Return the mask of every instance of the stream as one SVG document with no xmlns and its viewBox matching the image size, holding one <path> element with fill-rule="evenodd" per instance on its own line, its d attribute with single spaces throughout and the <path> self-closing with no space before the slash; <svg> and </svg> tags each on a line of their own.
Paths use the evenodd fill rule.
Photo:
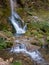
<svg viewBox="0 0 49 65">
<path fill-rule="evenodd" d="M 42 56 L 38 50 L 35 50 L 31 52 L 29 51 L 27 51 L 26 46 L 23 44 L 18 44 L 14 47 L 12 47 L 10 52 L 17 53 L 23 53 L 29 55 L 33 60 L 38 62 L 39 63 L 43 63 L 44 62 L 44 58 L 43 60 Z"/>
<path fill-rule="evenodd" d="M 40 39 L 39 40 L 37 39 L 37 36 L 34 35 L 33 33 L 38 34 L 38 37 L 40 35 L 40 37 L 42 37 L 43 38 L 44 36 L 43 36 L 45 33 L 43 34 L 43 31 L 45 31 L 46 32 L 46 30 L 44 28 L 43 31 L 40 30 L 38 28 L 37 30 L 34 30 L 34 27 L 33 30 L 32 30 L 31 25 L 30 28 L 31 28 L 31 30 L 29 31 L 29 35 L 28 36 L 27 35 L 25 36 L 25 34 L 27 30 L 27 23 L 25 23 L 15 10 L 16 7 L 15 6 L 16 4 L 14 3 L 15 0 L 10 0 L 10 9 L 11 9 L 11 14 L 9 18 L 9 22 L 11 22 L 11 25 L 13 25 L 11 26 L 12 29 L 12 26 L 14 27 L 15 30 L 15 35 L 14 36 L 10 33 L 11 32 L 11 30 L 9 26 L 7 26 L 9 28 L 9 31 L 10 31 L 9 33 L 7 33 L 8 31 L 6 32 L 6 27 L 5 27 L 6 25 L 5 26 L 1 25 L 1 29 L 2 29 L 2 26 L 5 27 L 5 32 L 6 32 L 5 34 L 7 33 L 8 36 L 5 35 L 3 34 L 3 35 L 1 34 L 1 38 L 2 38 L 2 36 L 5 37 L 5 40 L 8 40 L 4 42 L 4 40 L 3 40 L 3 45 L 2 45 L 2 42 L 0 42 L 1 43 L 1 45 L 0 45 L 2 49 L 2 46 L 4 47 L 4 44 L 5 44 L 5 46 L 8 46 L 6 43 L 6 42 L 8 43 L 10 43 L 9 46 L 10 46 L 10 44 L 12 45 L 13 44 L 13 46 L 10 48 L 9 47 L 6 47 L 6 49 L 3 49 L 2 50 L 0 49 L 0 61 L 2 59 L 3 61 L 8 62 L 10 58 L 12 58 L 12 62 L 9 63 L 13 63 L 15 61 L 17 62 L 18 61 L 22 62 L 22 65 L 49 65 L 49 49 L 47 49 L 43 47 L 42 49 L 39 45 L 36 45 L 36 41 L 37 41 L 37 44 L 38 44 L 38 41 L 40 41 L 40 45 L 43 45 L 41 43 L 42 40 L 43 40 L 43 43 L 45 41 L 45 37 L 44 40 L 43 39 L 40 40 Z M 31 19 L 29 19 L 30 16 L 26 18 L 28 18 L 28 23 L 30 20 L 34 21 L 34 20 L 32 20 L 32 18 L 34 18 L 34 17 L 32 17 L 33 14 L 32 14 L 32 11 L 26 11 L 27 9 L 29 10 L 31 10 L 31 8 L 28 9 L 28 7 L 31 7 L 32 6 L 32 4 L 35 4 L 36 7 L 36 3 L 32 2 L 32 4 L 30 5 L 29 6 L 27 5 L 27 2 L 26 5 L 24 4 L 26 8 L 26 5 L 27 5 L 27 9 L 25 10 L 25 8 L 24 8 L 24 11 L 26 12 L 25 15 L 29 14 L 29 15 L 31 15 L 31 17 L 32 17 Z M 31 31 L 31 34 L 33 34 L 33 35 L 30 36 L 30 31 Z M 37 19 L 37 17 L 35 17 L 35 21 Z M 48 37 L 48 41 L 49 41 L 49 36 L 47 36 Z M 1 12 L 1 15 L 4 15 L 4 14 L 2 14 L 2 12 Z M 6 19 L 5 19 L 5 24 L 6 24 Z M 29 2 L 29 0 L 28 0 L 28 3 L 30 4 Z M 7 11 L 3 11 L 3 13 Z M 1 24 L 2 24 L 2 20 L 1 20 Z M 4 28 L 3 28 L 3 32 L 4 32 Z M 7 16 L 8 12 L 5 17 Z M 45 27 L 45 24 L 44 27 L 42 26 L 43 28 Z M 20 8 L 20 11 L 21 11 L 21 8 Z M 33 11 L 36 9 L 33 9 Z M 46 36 L 48 33 L 46 33 Z M 12 44 L 10 42 L 12 41 Z M 48 19 L 45 20 L 47 21 Z M 36 39 L 33 38 L 35 37 Z M 37 3 L 39 2 L 37 1 Z M 3 18 L 4 21 L 4 18 Z M 41 33 L 42 33 L 42 36 Z M 4 3 L 3 4 L 4 5 Z M 39 4 L 37 6 L 38 6 Z M 41 4 L 41 5 L 43 5 Z M 1 6 L 1 7 L 3 7 Z M 33 7 L 34 8 L 34 6 Z M 35 7 L 35 8 L 37 8 Z M 43 11 L 42 12 L 43 13 Z M 36 15 L 36 13 L 35 14 Z M 39 20 L 41 20 L 39 19 Z M 47 27 L 47 25 L 46 26 Z M 34 31 L 32 32 L 32 31 Z M 38 33 L 38 32 L 40 32 Z M 10 36 L 11 35 L 11 37 Z M 2 0 L 1 0 L 2 1 Z M 31 1 L 31 0 L 30 0 Z M 36 1 L 36 0 L 35 0 Z M 41 2 L 42 3 L 42 2 Z M 15 5 L 14 5 L 15 4 Z M 47 4 L 46 4 L 47 5 Z M 8 9 L 8 8 L 7 8 Z M 1 10 L 2 10 L 2 9 Z M 30 13 L 31 12 L 31 13 Z M 1 16 L 2 17 L 2 16 Z M 45 16 L 44 16 L 45 17 Z M 47 17 L 47 16 L 46 16 Z M 44 20 L 43 20 L 44 21 Z M 4 23 L 3 23 L 4 24 Z M 29 28 L 29 27 L 28 27 Z M 41 28 L 42 29 L 42 28 Z M 32 30 L 32 31 L 31 30 Z M 2 32 L 1 32 L 2 33 Z M 7 39 L 6 39 L 7 38 Z M 2 41 L 2 40 L 1 40 Z M 38 40 L 38 41 L 37 41 Z M 35 42 L 34 41 L 35 41 Z M 34 42 L 34 43 L 33 42 Z M 34 44 L 35 43 L 35 44 Z M 7 61 L 6 61 L 7 60 Z M 4 62 L 3 62 L 4 63 Z M 13 64 L 12 65 L 13 65 Z"/>
<path fill-rule="evenodd" d="M 26 30 L 27 25 L 25 24 L 22 28 L 21 23 L 21 21 L 23 25 L 24 23 L 24 22 L 19 15 L 15 12 L 14 7 L 14 1 L 12 0 L 10 0 L 11 10 L 11 17 L 10 15 L 9 19 L 14 27 L 14 28 L 16 32 L 16 34 L 23 34 L 27 31 Z M 20 21 L 20 22 L 19 23 L 19 21 Z"/>
<path fill-rule="evenodd" d="M 20 42 L 20 39 L 18 39 L 15 41 L 16 43 L 12 46 L 12 48 L 6 49 L 5 50 L 0 50 L 0 57 L 3 58 L 5 60 L 10 58 L 13 57 L 14 59 L 13 61 L 15 61 L 15 60 L 21 60 L 23 64 L 25 65 L 24 63 L 26 63 L 26 65 L 49 65 L 49 62 L 48 61 L 49 61 L 49 52 L 48 52 L 48 49 L 46 53 L 46 50 L 43 49 L 41 49 L 37 47 L 37 48 L 34 49 L 34 47 L 36 47 L 36 46 L 34 46 L 28 43 L 26 43 L 26 41 L 28 41 L 28 40 L 25 40 L 25 38 L 23 39 L 23 42 L 25 41 L 25 43 L 22 43 L 22 41 Z M 29 47 L 29 50 L 28 50 L 27 45 L 29 44 L 29 46 L 30 46 L 30 45 L 33 46 L 32 48 L 30 49 L 30 47 Z M 26 45 L 26 44 L 28 44 Z M 4 53 L 4 54 L 3 54 Z"/>
<path fill-rule="evenodd" d="M 30 59 L 32 59 L 32 61 L 35 61 L 35 63 L 37 63 L 37 65 L 41 64 L 40 65 L 49 65 L 49 63 L 45 59 L 43 56 L 40 52 L 39 50 L 40 48 L 38 49 L 38 48 L 35 48 L 34 51 L 32 47 L 31 50 L 28 50 L 27 45 L 28 45 L 26 42 L 25 43 L 20 42 L 20 40 L 16 40 L 16 44 L 11 49 L 10 51 L 11 53 L 19 54 L 19 53 L 25 54 L 27 56 L 28 55 L 30 57 Z M 24 39 L 23 42 L 25 41 L 29 41 Z M 32 46 L 31 44 L 30 45 Z M 27 44 L 27 45 L 26 44 Z M 36 64 L 35 65 L 36 65 Z"/>
<path fill-rule="evenodd" d="M 19 39 L 15 41 L 17 42 L 15 43 L 19 43 L 17 44 L 16 44 L 11 48 L 9 52 L 12 53 L 18 54 L 21 53 L 25 55 L 27 55 L 31 58 L 29 59 L 33 59 L 31 60 L 34 61 L 38 64 L 33 64 L 36 65 L 49 65 L 49 64 L 47 64 L 41 53 L 37 50 L 39 49 L 36 49 L 32 50 L 33 48 L 30 50 L 28 50 L 26 45 L 27 43 L 26 41 L 26 43 L 22 43 L 21 41 L 21 44 Z M 14 27 L 14 28 L 16 31 L 16 35 L 19 34 L 17 35 L 21 34 L 20 35 L 25 33 L 26 31 L 26 26 L 27 28 L 26 23 L 22 28 L 21 23 L 21 21 L 23 25 L 24 23 L 20 16 L 15 12 L 14 7 L 14 1 L 12 0 L 10 0 L 11 10 L 11 17 L 9 17 L 9 18 L 11 22 Z M 24 39 L 23 42 L 27 40 L 25 39 Z M 28 43 L 29 44 L 31 45 L 32 44 Z M 19 22 L 20 20 L 20 24 Z M 17 21 L 17 19 L 18 19 L 18 20 Z"/>
</svg>

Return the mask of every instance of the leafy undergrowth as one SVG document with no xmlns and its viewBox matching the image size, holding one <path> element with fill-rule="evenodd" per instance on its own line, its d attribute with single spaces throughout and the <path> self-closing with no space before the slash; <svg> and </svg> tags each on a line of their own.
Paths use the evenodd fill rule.
<svg viewBox="0 0 49 65">
<path fill-rule="evenodd" d="M 42 45 L 47 45 L 48 44 L 49 46 L 49 22 L 45 21 L 41 22 L 37 21 L 38 22 L 30 21 L 32 22 L 28 23 L 28 27 L 27 25 L 28 29 L 26 33 L 27 36 L 31 36 L 35 37 L 35 38 L 39 43 L 37 44 L 41 46 Z M 33 42 L 32 41 L 32 43 L 33 43 Z"/>
<path fill-rule="evenodd" d="M 13 36 L 11 32 L 7 31 L 0 31 L 0 50 L 3 49 L 9 48 L 13 45 L 13 41 L 12 43 L 11 39 Z"/>
<path fill-rule="evenodd" d="M 3 49 L 9 48 L 14 44 L 11 42 L 6 42 L 4 38 L 0 38 L 0 50 Z"/>
</svg>

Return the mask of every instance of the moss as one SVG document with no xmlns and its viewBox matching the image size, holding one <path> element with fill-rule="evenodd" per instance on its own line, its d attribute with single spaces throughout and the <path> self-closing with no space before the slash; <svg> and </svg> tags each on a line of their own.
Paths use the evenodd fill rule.
<svg viewBox="0 0 49 65">
<path fill-rule="evenodd" d="M 20 8 L 17 8 L 16 10 L 21 17 L 24 15 L 24 9 Z"/>
<path fill-rule="evenodd" d="M 30 36 L 31 34 L 28 30 L 25 34 L 25 35 Z"/>
<path fill-rule="evenodd" d="M 38 35 L 38 32 L 35 30 L 30 31 L 35 35 Z"/>
<path fill-rule="evenodd" d="M 43 38 L 43 35 L 41 34 L 36 35 L 40 38 Z"/>
<path fill-rule="evenodd" d="M 11 31 L 4 30 L 5 35 L 8 37 L 12 37 L 13 35 Z"/>
<path fill-rule="evenodd" d="M 6 39 L 2 37 L 0 37 L 0 49 L 4 49 L 9 48 L 13 45 L 13 43 L 9 41 L 7 42 L 6 43 Z"/>
<path fill-rule="evenodd" d="M 47 36 L 47 41 L 49 41 L 49 36 Z"/>
<path fill-rule="evenodd" d="M 14 62 L 10 65 L 23 65 L 19 62 Z"/>
<path fill-rule="evenodd" d="M 44 33 L 47 35 L 45 36 L 49 36 L 49 32 Z"/>
<path fill-rule="evenodd" d="M 0 37 L 0 49 L 2 49 L 6 47 L 6 44 L 4 38 Z"/>
<path fill-rule="evenodd" d="M 27 14 L 31 16 L 32 16 L 33 13 L 29 11 L 27 11 Z"/>
</svg>

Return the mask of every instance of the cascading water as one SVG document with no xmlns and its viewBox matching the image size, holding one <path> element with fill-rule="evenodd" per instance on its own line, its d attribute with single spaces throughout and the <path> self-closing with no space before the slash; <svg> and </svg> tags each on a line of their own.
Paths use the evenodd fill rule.
<svg viewBox="0 0 49 65">
<path fill-rule="evenodd" d="M 10 52 L 17 53 L 21 53 L 19 52 L 24 53 L 28 55 L 35 61 L 37 61 L 37 63 L 41 63 L 45 61 L 44 60 L 41 55 L 39 51 L 37 50 L 31 52 L 27 50 L 25 45 L 23 44 L 17 44 L 14 48 L 13 46 Z"/>
<path fill-rule="evenodd" d="M 39 51 L 37 50 L 31 52 L 27 50 L 26 46 L 23 44 L 19 44 L 15 45 L 15 46 L 11 48 L 10 52 L 17 53 L 21 53 L 19 52 L 24 53 L 30 56 L 33 60 L 39 62 L 37 63 L 41 63 L 45 61 L 44 60 L 41 55 Z M 14 10 L 14 5 L 13 7 L 14 3 L 13 0 L 10 0 L 11 8 L 11 17 L 9 18 L 15 29 L 17 34 L 24 34 L 26 31 L 26 24 L 23 28 L 18 24 L 19 22 L 17 21 L 20 20 L 23 22 L 23 21 L 20 17 Z M 17 20 L 17 19 L 18 19 L 18 20 Z"/>
<path fill-rule="evenodd" d="M 19 26 L 22 25 L 20 24 L 21 25 L 18 24 L 19 20 L 18 22 L 17 19 L 22 21 L 22 23 L 24 22 L 21 18 L 14 10 L 14 4 L 13 0 L 10 0 L 11 8 L 11 17 L 9 18 L 15 29 L 17 34 L 24 34 L 26 31 L 26 24 L 23 28 Z M 15 18 L 16 18 L 16 19 L 15 20 Z"/>
</svg>

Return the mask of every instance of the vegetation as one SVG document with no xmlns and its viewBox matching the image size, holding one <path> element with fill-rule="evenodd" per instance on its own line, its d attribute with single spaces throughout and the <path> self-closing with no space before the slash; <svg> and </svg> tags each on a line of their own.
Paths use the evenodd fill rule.
<svg viewBox="0 0 49 65">
<path fill-rule="evenodd" d="M 26 33 L 27 36 L 34 36 L 39 42 L 38 45 L 42 45 L 46 43 L 48 43 L 49 46 L 48 38 L 49 39 L 49 22 L 39 22 L 38 20 L 37 22 L 30 22 L 30 23 L 29 22 L 27 27 L 28 27 L 28 29 Z M 41 41 L 44 40 L 45 42 Z M 46 38 L 45 37 L 46 37 Z M 44 39 L 45 38 L 45 39 Z"/>
<path fill-rule="evenodd" d="M 10 39 L 10 37 L 13 37 L 12 33 L 9 31 L 5 31 L 4 29 L 3 33 L 1 30 L 0 35 L 0 49 L 4 49 L 9 48 L 13 45 L 13 43 Z M 9 39 L 9 40 L 8 41 L 8 39 Z"/>
<path fill-rule="evenodd" d="M 24 39 L 26 35 L 27 39 L 29 39 L 31 36 L 33 40 L 34 37 L 34 40 L 29 42 L 33 45 L 39 46 L 42 50 L 44 46 L 45 50 L 46 48 L 46 52 L 49 48 L 49 0 L 15 0 L 14 2 L 15 10 L 21 17 L 27 25 L 27 29 L 25 34 L 24 35 Z M 10 3 L 9 0 L 0 0 L 0 51 L 4 49 L 7 49 L 12 47 L 12 45 L 13 47 L 15 42 L 13 41 L 17 40 L 17 37 L 14 36 L 15 32 L 14 28 L 11 23 L 9 19 L 9 18 L 11 15 Z M 18 60 L 14 61 L 14 62 L 10 64 L 13 65 L 22 65 L 22 63 L 18 61 L 19 62 L 15 62 Z M 1 55 L 0 57 L 2 57 Z M 49 59 L 49 56 L 48 57 Z M 29 61 L 30 63 L 30 60 Z"/>
<path fill-rule="evenodd" d="M 24 0 L 20 0 L 20 1 L 17 0 L 17 3 L 15 6 L 16 6 L 17 4 L 17 8 L 15 7 L 15 11 L 17 11 L 19 15 L 20 15 L 27 25 L 27 30 L 25 34 L 25 35 L 29 37 L 30 36 L 36 37 L 34 38 L 36 39 L 40 42 L 37 44 L 41 46 L 42 44 L 43 46 L 43 41 L 41 40 L 45 40 L 44 45 L 45 43 L 46 42 L 49 46 L 49 1 L 47 0 L 26 0 L 28 1 Z M 11 14 L 10 9 L 10 5 L 9 7 L 10 2 L 7 0 L 2 1 L 4 0 L 0 0 L 0 31 L 4 31 L 6 34 L 7 35 L 9 36 L 7 37 L 11 37 L 12 36 L 11 32 L 15 33 L 14 32 L 16 31 L 13 29 L 13 25 L 12 27 L 10 20 L 9 22 L 9 18 Z M 6 40 L 2 37 L 0 37 L 0 46 L 1 50 L 3 48 L 11 47 L 12 43 L 10 42 L 6 42 Z M 43 38 L 47 37 L 46 38 L 46 39 Z M 8 32 L 9 30 L 10 32 Z M 42 41 L 42 42 L 41 43 L 41 41 Z"/>
<path fill-rule="evenodd" d="M 19 62 L 13 62 L 12 65 L 23 65 Z"/>
<path fill-rule="evenodd" d="M 0 37 L 0 50 L 3 49 L 9 48 L 14 44 L 11 42 L 6 42 L 6 38 L 4 38 Z"/>
</svg>

